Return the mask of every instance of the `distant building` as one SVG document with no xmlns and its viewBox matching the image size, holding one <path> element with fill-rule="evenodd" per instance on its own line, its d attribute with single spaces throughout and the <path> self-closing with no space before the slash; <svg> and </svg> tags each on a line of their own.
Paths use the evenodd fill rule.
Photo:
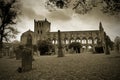
<svg viewBox="0 0 120 80">
<path fill-rule="evenodd" d="M 88 49 L 92 49 L 96 46 L 100 46 L 104 48 L 105 42 L 105 34 L 104 29 L 101 22 L 99 24 L 99 30 L 94 30 L 78 31 L 61 31 L 61 37 L 62 43 L 65 47 L 66 46 L 71 43 L 73 42 L 77 42 L 81 43 L 83 49 L 88 50 Z M 21 35 L 21 40 L 22 44 L 26 44 L 27 42 L 27 37 L 31 35 L 32 41 L 31 41 L 33 45 L 36 45 L 38 40 L 47 40 L 51 41 L 54 45 L 57 45 L 58 43 L 58 36 L 57 32 L 52 32 L 50 31 L 51 25 L 51 23 L 46 19 L 44 20 L 34 20 L 34 32 L 30 30 L 29 30 L 25 32 Z"/>
</svg>

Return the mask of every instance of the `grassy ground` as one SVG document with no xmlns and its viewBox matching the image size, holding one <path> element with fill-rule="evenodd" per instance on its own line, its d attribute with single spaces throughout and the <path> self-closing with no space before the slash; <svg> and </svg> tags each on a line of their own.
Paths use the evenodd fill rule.
<svg viewBox="0 0 120 80">
<path fill-rule="evenodd" d="M 120 80 L 120 54 L 117 54 L 113 53 L 110 55 L 100 54 L 82 53 L 80 54 L 66 54 L 65 57 L 58 58 L 56 55 L 52 56 L 45 56 L 35 57 L 35 61 L 33 61 L 33 68 L 31 71 L 22 73 L 18 73 L 16 70 L 20 65 L 21 67 L 21 62 L 20 60 L 10 59 L 6 57 L 7 58 L 1 58 L 0 61 L 0 80 Z"/>
</svg>

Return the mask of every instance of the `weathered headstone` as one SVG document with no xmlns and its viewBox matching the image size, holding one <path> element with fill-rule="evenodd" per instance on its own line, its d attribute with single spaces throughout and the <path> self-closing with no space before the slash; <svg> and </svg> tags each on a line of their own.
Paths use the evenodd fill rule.
<svg viewBox="0 0 120 80">
<path fill-rule="evenodd" d="M 24 48 L 22 55 L 22 67 L 23 71 L 28 71 L 32 69 L 32 50 L 29 48 Z"/>
<path fill-rule="evenodd" d="M 58 57 L 63 57 L 64 55 L 62 50 L 61 37 L 60 30 L 58 30 Z"/>
</svg>

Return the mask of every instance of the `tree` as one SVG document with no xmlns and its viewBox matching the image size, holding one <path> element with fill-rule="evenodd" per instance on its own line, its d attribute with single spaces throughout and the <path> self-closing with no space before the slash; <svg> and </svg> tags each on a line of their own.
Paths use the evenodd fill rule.
<svg viewBox="0 0 120 80">
<path fill-rule="evenodd" d="M 48 55 L 50 51 L 52 51 L 54 48 L 53 44 L 50 42 L 46 40 L 39 40 L 37 44 L 38 48 L 39 52 L 40 50 L 40 55 Z"/>
<path fill-rule="evenodd" d="M 114 43 L 107 34 L 106 36 L 105 36 L 108 47 L 112 50 L 113 50 L 114 44 Z"/>
<path fill-rule="evenodd" d="M 80 48 L 82 47 L 80 43 L 78 42 L 74 42 L 70 43 L 68 47 L 70 48 L 68 49 L 74 49 L 74 51 L 77 51 L 75 52 L 80 53 Z"/>
<path fill-rule="evenodd" d="M 3 45 L 3 41 L 9 41 L 11 37 L 12 38 L 15 38 L 15 36 L 18 32 L 16 28 L 11 25 L 16 24 L 17 20 L 17 15 L 20 14 L 20 10 L 19 7 L 20 9 L 19 5 L 20 7 L 19 0 L 0 0 L 0 22 L 1 20 L 0 25 L 0 52 L 2 49 Z"/>
<path fill-rule="evenodd" d="M 117 36 L 114 41 L 115 46 L 115 50 L 118 52 L 120 52 L 120 37 L 118 36 Z"/>
<path fill-rule="evenodd" d="M 110 54 L 110 50 L 109 49 L 111 40 L 110 39 L 108 35 L 106 35 L 105 38 L 105 54 L 108 55 Z"/>
<path fill-rule="evenodd" d="M 81 14 L 85 14 L 92 10 L 93 9 L 97 7 L 102 7 L 101 11 L 104 13 L 110 14 L 113 15 L 118 15 L 120 12 L 120 1 L 118 0 L 49 0 L 45 3 L 47 3 L 47 7 L 51 7 L 50 6 L 54 8 L 55 7 L 62 9 L 65 8 L 72 8 L 72 9 L 76 11 L 74 12 Z M 60 3 L 59 4 L 59 5 L 56 4 Z"/>
<path fill-rule="evenodd" d="M 114 44 L 114 42 L 109 38 L 111 37 L 107 36 L 108 40 L 107 38 L 108 45 L 111 50 L 113 50 Z"/>
</svg>

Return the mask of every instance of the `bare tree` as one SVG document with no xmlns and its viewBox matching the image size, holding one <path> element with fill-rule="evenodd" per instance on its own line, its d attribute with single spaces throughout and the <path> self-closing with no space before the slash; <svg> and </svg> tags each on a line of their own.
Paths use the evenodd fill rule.
<svg viewBox="0 0 120 80">
<path fill-rule="evenodd" d="M 19 8 L 20 4 L 19 0 L 0 0 L 0 51 L 2 51 L 3 45 L 3 41 L 9 41 L 10 38 L 15 38 L 15 36 L 18 32 L 16 28 L 13 26 L 12 25 L 17 23 L 17 15 L 20 14 L 20 8 L 19 10 L 20 6 Z"/>
</svg>

